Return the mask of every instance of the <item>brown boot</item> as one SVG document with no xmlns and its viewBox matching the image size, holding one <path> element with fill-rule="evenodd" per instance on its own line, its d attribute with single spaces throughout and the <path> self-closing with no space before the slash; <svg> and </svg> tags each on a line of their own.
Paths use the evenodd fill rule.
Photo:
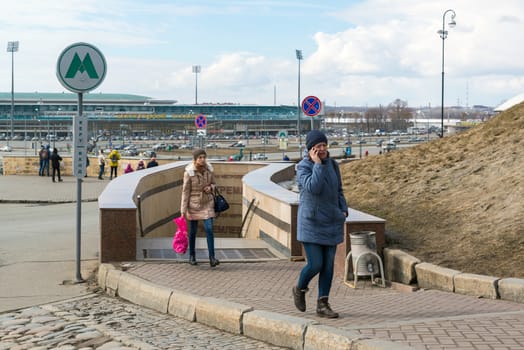
<svg viewBox="0 0 524 350">
<path fill-rule="evenodd" d="M 306 307 L 305 294 L 308 290 L 307 288 L 301 290 L 297 287 L 299 286 L 294 286 L 292 290 L 295 305 L 298 310 L 304 312 L 306 311 Z"/>
<path fill-rule="evenodd" d="M 321 317 L 330 318 L 338 318 L 339 316 L 340 315 L 332 310 L 328 301 L 328 297 L 320 297 L 317 303 L 317 311 L 316 309 L 317 316 Z"/>
</svg>

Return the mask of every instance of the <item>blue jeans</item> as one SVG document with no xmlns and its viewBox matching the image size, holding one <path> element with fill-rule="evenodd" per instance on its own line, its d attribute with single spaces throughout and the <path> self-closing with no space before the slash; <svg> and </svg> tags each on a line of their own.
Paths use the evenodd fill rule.
<svg viewBox="0 0 524 350">
<path fill-rule="evenodd" d="M 204 227 L 206 235 L 209 257 L 215 257 L 214 245 L 213 222 L 213 218 L 209 218 L 204 220 L 203 221 Z M 195 249 L 198 221 L 196 220 L 189 220 L 189 252 L 190 256 L 195 256 Z"/>
<path fill-rule="evenodd" d="M 318 297 L 325 297 L 329 296 L 334 272 L 334 261 L 336 250 L 336 246 L 329 246 L 312 243 L 303 242 L 304 249 L 306 253 L 307 263 L 302 270 L 299 277 L 298 284 L 298 289 L 304 289 L 308 288 L 309 282 L 319 273 L 318 288 Z"/>
<path fill-rule="evenodd" d="M 102 164 L 100 166 L 98 177 L 101 178 L 102 178 L 103 174 L 104 174 L 104 170 L 105 166 L 106 165 Z"/>
<path fill-rule="evenodd" d="M 45 161 L 44 159 L 40 159 L 39 175 L 42 176 L 44 176 L 45 169 L 46 169 L 45 165 Z"/>
</svg>

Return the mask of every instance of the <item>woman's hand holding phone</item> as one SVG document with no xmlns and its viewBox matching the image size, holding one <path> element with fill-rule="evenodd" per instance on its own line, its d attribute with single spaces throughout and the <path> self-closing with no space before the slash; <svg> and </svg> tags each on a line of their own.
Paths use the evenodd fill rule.
<svg viewBox="0 0 524 350">
<path fill-rule="evenodd" d="M 317 148 L 314 147 L 310 149 L 309 154 L 310 157 L 313 162 L 319 164 L 317 163 L 321 163 L 321 160 L 318 155 L 319 151 Z"/>
</svg>

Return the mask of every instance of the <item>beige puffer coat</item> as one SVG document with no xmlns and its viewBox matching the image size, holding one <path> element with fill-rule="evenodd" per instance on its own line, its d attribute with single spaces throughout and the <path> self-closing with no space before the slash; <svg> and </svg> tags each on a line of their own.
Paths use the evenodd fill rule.
<svg viewBox="0 0 524 350">
<path fill-rule="evenodd" d="M 203 173 L 197 172 L 193 163 L 190 163 L 185 169 L 184 174 L 181 203 L 181 213 L 186 213 L 186 218 L 189 220 L 204 220 L 215 216 L 214 205 L 214 199 L 213 192 L 216 186 L 214 181 L 213 168 L 210 163 L 206 163 L 206 169 Z M 204 187 L 210 185 L 213 187 L 211 193 L 204 193 Z"/>
</svg>

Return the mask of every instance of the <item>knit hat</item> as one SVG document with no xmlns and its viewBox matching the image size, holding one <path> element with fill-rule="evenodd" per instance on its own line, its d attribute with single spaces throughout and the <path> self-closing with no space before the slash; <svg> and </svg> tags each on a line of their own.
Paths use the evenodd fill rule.
<svg viewBox="0 0 524 350">
<path fill-rule="evenodd" d="M 306 139 L 306 144 L 307 150 L 309 150 L 317 144 L 322 142 L 327 144 L 327 138 L 321 131 L 317 130 L 312 130 L 307 134 Z"/>
<path fill-rule="evenodd" d="M 203 149 L 202 149 L 198 148 L 200 149 L 195 149 L 192 154 L 193 154 L 193 159 L 195 160 L 201 155 L 206 155 L 207 157 L 206 151 Z"/>
</svg>

